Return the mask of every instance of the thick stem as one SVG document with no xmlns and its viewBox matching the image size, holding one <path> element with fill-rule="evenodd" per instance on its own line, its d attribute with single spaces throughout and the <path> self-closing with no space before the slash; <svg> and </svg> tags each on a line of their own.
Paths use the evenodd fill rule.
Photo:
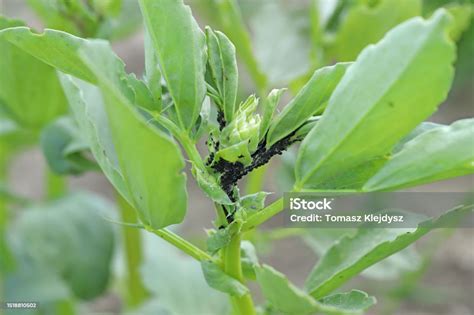
<svg viewBox="0 0 474 315">
<path fill-rule="evenodd" d="M 124 246 L 127 271 L 126 280 L 126 285 L 127 295 L 126 300 L 129 307 L 138 306 L 147 298 L 148 294 L 141 280 L 140 269 L 143 260 L 142 249 L 142 244 L 140 230 L 123 226 L 122 229 L 123 242 Z M 137 223 L 137 217 L 134 209 L 119 195 L 117 195 L 117 202 L 120 209 L 122 222 Z"/>
<path fill-rule="evenodd" d="M 69 299 L 65 300 L 61 300 L 57 302 L 56 302 L 54 306 L 56 311 L 55 313 L 65 315 L 74 315 L 76 314 L 75 301 L 72 299 Z"/>
<path fill-rule="evenodd" d="M 7 203 L 6 199 L 0 196 L 0 253 L 2 253 L 2 257 L 0 260 L 0 279 L 4 279 L 3 271 L 7 270 L 12 267 L 12 260 L 10 252 L 6 242 L 6 230 L 8 218 Z M 8 159 L 6 149 L 0 142 L 0 180 L 5 182 L 2 184 L 6 184 L 7 180 L 7 171 Z M 0 301 L 3 300 L 4 295 L 4 291 L 3 282 L 0 281 Z"/>
<path fill-rule="evenodd" d="M 45 177 L 46 185 L 46 190 L 45 195 L 46 193 L 46 199 L 50 200 L 58 198 L 62 196 L 63 196 L 67 189 L 67 180 L 65 177 L 58 175 L 54 173 L 48 168 L 45 170 L 46 174 L 46 179 Z"/>
<path fill-rule="evenodd" d="M 249 217 L 242 227 L 242 231 L 247 231 L 252 229 L 268 220 L 280 212 L 284 209 L 284 203 L 283 198 L 279 198 L 279 199 L 265 208 L 253 215 Z"/>
<path fill-rule="evenodd" d="M 227 274 L 243 283 L 244 279 L 241 266 L 241 234 L 236 234 L 229 244 L 223 251 L 224 270 Z M 256 314 L 251 295 L 250 293 L 240 297 L 232 296 L 231 301 L 234 308 L 234 313 L 242 315 L 252 315 Z"/>
</svg>

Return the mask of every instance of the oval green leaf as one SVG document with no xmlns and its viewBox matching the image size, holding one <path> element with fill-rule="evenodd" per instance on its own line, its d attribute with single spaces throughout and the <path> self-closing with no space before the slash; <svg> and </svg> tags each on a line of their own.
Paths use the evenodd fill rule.
<svg viewBox="0 0 474 315">
<path fill-rule="evenodd" d="M 402 150 L 396 154 L 364 185 L 363 190 L 367 191 L 397 189 L 418 185 L 435 181 L 464 175 L 474 173 L 474 119 L 465 119 L 456 122 L 449 126 L 439 126 L 416 137 L 412 140 L 406 143 Z"/>
<path fill-rule="evenodd" d="M 21 49 L 12 44 L 4 37 L 0 36 L 0 106 L 6 106 L 13 119 L 22 127 L 30 130 L 37 131 L 45 125 L 60 115 L 65 113 L 67 109 L 67 102 L 58 79 L 54 68 L 38 60 Z M 5 29 L 5 33 L 9 31 L 8 27 L 14 27 L 24 25 L 20 21 L 10 20 L 0 16 L 0 30 Z"/>
<path fill-rule="evenodd" d="M 206 93 L 205 75 L 206 63 L 206 53 L 205 36 L 192 16 L 190 8 L 180 0 L 141 0 L 140 4 L 143 16 L 157 55 L 162 72 L 175 105 L 181 127 L 186 130 L 190 130 L 198 118 L 203 100 Z"/>
<path fill-rule="evenodd" d="M 271 125 L 267 137 L 267 148 L 285 137 L 302 125 L 307 119 L 319 112 L 322 112 L 326 103 L 339 82 L 350 65 L 350 63 L 340 63 L 333 66 L 325 67 L 315 71 L 312 77 L 289 104 L 284 109 Z"/>
<path fill-rule="evenodd" d="M 354 290 L 348 293 L 342 293 L 327 297 L 319 301 L 315 299 L 306 292 L 293 285 L 284 275 L 268 265 L 263 265 L 255 267 L 258 282 L 262 289 L 264 297 L 278 310 L 286 314 L 295 314 L 306 315 L 317 313 L 321 313 L 331 315 L 351 315 L 362 314 L 364 310 L 375 304 L 375 298 L 368 296 L 365 292 Z"/>
<path fill-rule="evenodd" d="M 109 45 L 102 41 L 89 41 L 82 46 L 79 54 L 81 59 L 96 76 L 102 93 L 110 125 L 112 138 L 117 155 L 121 171 L 130 195 L 132 205 L 138 212 L 143 223 L 155 229 L 162 228 L 172 224 L 180 223 L 184 217 L 187 205 L 187 196 L 185 184 L 185 175 L 182 171 L 184 167 L 184 161 L 179 148 L 173 140 L 156 126 L 148 123 L 144 115 L 140 114 L 128 96 L 132 92 L 124 80 L 127 76 L 124 69 L 124 65 L 112 51 Z"/>
<path fill-rule="evenodd" d="M 324 115 L 313 130 L 307 135 L 301 146 L 296 166 L 297 189 L 358 189 L 387 161 L 387 155 L 398 141 L 434 112 L 441 101 L 447 96 L 453 77 L 452 63 L 455 57 L 455 47 L 446 35 L 451 18 L 443 9 L 435 13 L 431 19 L 425 21 L 420 18 L 411 19 L 392 30 L 377 44 L 366 48 L 346 73 L 331 97 Z"/>
<path fill-rule="evenodd" d="M 60 277 L 77 297 L 84 299 L 91 299 L 100 295 L 106 289 L 110 276 L 112 257 L 114 246 L 114 235 L 112 227 L 102 218 L 111 208 L 110 204 L 94 195 L 82 193 L 71 195 L 44 205 L 34 206 L 24 211 L 15 226 L 13 234 L 22 245 L 16 249 L 17 258 L 24 263 L 31 263 L 33 267 L 42 268 Z"/>
<path fill-rule="evenodd" d="M 445 222 L 461 218 L 472 211 L 472 206 L 453 209 L 436 219 L 430 219 L 422 221 L 414 216 L 412 217 L 420 221 L 417 228 L 379 228 L 363 227 L 359 228 L 356 234 L 343 237 L 328 250 L 321 258 L 311 272 L 306 282 L 305 286 L 308 292 L 317 299 L 324 297 L 364 270 L 378 262 L 405 248 Z"/>
</svg>

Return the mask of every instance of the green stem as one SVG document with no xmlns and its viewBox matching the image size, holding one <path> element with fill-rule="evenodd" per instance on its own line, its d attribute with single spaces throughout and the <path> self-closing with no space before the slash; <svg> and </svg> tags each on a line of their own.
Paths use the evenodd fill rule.
<svg viewBox="0 0 474 315">
<path fill-rule="evenodd" d="M 153 115 L 157 122 L 170 131 L 174 137 L 178 140 L 185 150 L 188 157 L 198 168 L 205 169 L 203 161 L 195 145 L 195 142 L 188 136 L 187 132 L 182 130 L 175 124 L 165 116 L 158 114 L 153 114 Z"/>
<path fill-rule="evenodd" d="M 6 187 L 8 179 L 7 176 L 8 160 L 9 160 L 6 148 L 0 143 L 0 180 Z M 7 203 L 6 199 L 2 196 L 0 196 L 0 232 L 3 232 L 7 224 Z"/>
<path fill-rule="evenodd" d="M 241 234 L 236 234 L 229 244 L 223 251 L 224 271 L 230 276 L 238 280 L 243 283 L 244 279 L 241 266 Z M 242 315 L 252 315 L 256 314 L 251 295 L 249 293 L 241 297 L 232 296 L 231 301 L 234 308 L 234 313 Z"/>
<path fill-rule="evenodd" d="M 284 203 L 283 198 L 279 198 L 278 200 L 263 209 L 255 214 L 249 217 L 242 227 L 242 231 L 247 231 L 253 229 L 257 226 L 263 223 L 274 216 L 280 212 L 284 209 Z"/>
<path fill-rule="evenodd" d="M 6 242 L 6 229 L 8 221 L 8 214 L 7 203 L 6 199 L 0 196 L 0 253 L 2 253 L 2 258 L 0 261 L 0 279 L 5 279 L 3 272 L 11 268 L 13 264 L 10 252 Z M 6 186 L 7 178 L 7 172 L 8 160 L 7 151 L 4 145 L 0 142 L 0 179 Z M 4 288 L 3 283 L 4 282 L 0 281 L 0 301 L 4 300 Z"/>
<path fill-rule="evenodd" d="M 262 190 L 264 184 L 265 174 L 268 168 L 268 164 L 254 170 L 248 175 L 246 184 L 245 189 L 245 193 L 248 194 L 253 194 L 258 192 Z M 247 231 L 246 235 L 245 236 L 249 238 L 252 238 L 256 232 L 257 231 Z"/>
<path fill-rule="evenodd" d="M 254 170 L 248 175 L 247 180 L 245 192 L 248 194 L 253 194 L 258 192 L 261 191 L 264 183 L 265 175 L 266 172 L 268 167 L 268 164 Z"/>
<path fill-rule="evenodd" d="M 245 63 L 250 75 L 255 83 L 260 96 L 264 96 L 266 94 L 267 84 L 267 79 L 265 74 L 261 71 L 257 61 L 253 52 L 251 41 L 240 11 L 235 1 L 236 0 L 220 0 L 218 1 L 214 0 L 214 4 L 216 5 L 220 19 L 220 22 L 224 31 L 230 38 L 235 45 L 238 55 L 243 61 Z"/>
<path fill-rule="evenodd" d="M 148 294 L 141 280 L 140 269 L 143 260 L 141 235 L 139 229 L 130 228 L 123 226 L 122 231 L 123 241 L 127 268 L 126 283 L 127 296 L 126 300 L 128 306 L 133 307 L 139 305 L 147 298 Z M 129 205 L 127 201 L 118 194 L 117 195 L 117 202 L 120 209 L 122 222 L 137 223 L 137 218 L 135 210 Z"/>
<path fill-rule="evenodd" d="M 70 299 L 66 300 L 63 300 L 56 302 L 54 306 L 56 311 L 55 313 L 57 314 L 66 315 L 75 315 L 76 313 L 76 309 L 74 300 Z"/>
<path fill-rule="evenodd" d="M 246 222 L 243 224 L 242 229 L 243 232 L 253 229 L 257 226 L 263 223 L 282 211 L 284 210 L 284 201 L 283 196 L 268 206 L 248 218 Z M 352 190 L 348 189 L 346 190 L 339 190 L 336 192 L 354 193 L 361 192 L 358 190 Z M 312 190 L 313 192 L 328 193 L 333 193 L 336 191 L 328 190 Z M 304 191 L 300 187 L 295 187 L 291 192 L 297 192 Z"/>
<path fill-rule="evenodd" d="M 149 227 L 145 227 L 148 231 L 155 234 L 174 246 L 181 250 L 185 253 L 199 261 L 209 260 L 214 261 L 214 259 L 208 254 L 202 250 L 181 237 L 166 229 L 155 230 Z"/>
<path fill-rule="evenodd" d="M 228 223 L 227 222 L 225 213 L 221 204 L 215 203 L 215 208 L 217 217 L 216 219 L 215 226 L 218 227 L 223 226 L 227 226 Z"/>
<path fill-rule="evenodd" d="M 58 198 L 62 196 L 66 192 L 67 188 L 67 180 L 65 177 L 58 175 L 54 173 L 48 168 L 47 167 L 46 174 L 46 198 L 49 200 Z"/>
</svg>

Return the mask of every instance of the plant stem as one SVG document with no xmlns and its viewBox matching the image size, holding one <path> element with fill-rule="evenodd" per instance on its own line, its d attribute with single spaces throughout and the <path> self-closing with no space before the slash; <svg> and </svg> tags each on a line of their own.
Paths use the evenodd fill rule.
<svg viewBox="0 0 474 315">
<path fill-rule="evenodd" d="M 126 282 L 127 298 L 126 298 L 128 306 L 133 307 L 139 305 L 147 298 L 148 294 L 141 280 L 141 276 L 139 270 L 142 263 L 143 256 L 142 255 L 142 251 L 140 230 L 127 227 L 122 227 L 122 232 L 127 269 Z M 137 223 L 137 217 L 135 211 L 124 198 L 117 194 L 117 202 L 119 206 L 121 215 L 122 222 Z"/>
<path fill-rule="evenodd" d="M 283 196 L 268 206 L 261 210 L 255 214 L 249 217 L 242 227 L 242 232 L 244 232 L 252 229 L 268 220 L 280 212 L 284 210 L 284 201 Z M 358 190 L 352 190 L 348 189 L 346 190 L 339 190 L 336 192 L 354 193 L 361 192 Z M 336 191 L 328 190 L 312 190 L 314 192 L 318 192 L 333 193 Z M 295 187 L 291 192 L 299 192 L 303 190 L 299 187 Z"/>
<path fill-rule="evenodd" d="M 166 229 L 161 229 L 157 230 L 144 226 L 148 231 L 155 234 L 171 244 L 181 250 L 185 253 L 199 261 L 208 260 L 214 261 L 214 259 L 208 254 L 202 250 L 176 234 Z"/>
<path fill-rule="evenodd" d="M 216 221 L 215 223 L 216 227 L 222 226 L 226 226 L 228 224 L 226 218 L 225 213 L 221 204 L 215 203 L 216 217 L 217 215 Z"/>
<path fill-rule="evenodd" d="M 68 300 L 61 300 L 55 303 L 55 309 L 57 314 L 68 315 L 75 315 L 76 313 L 75 303 L 74 300 L 70 299 L 66 299 Z"/>
<path fill-rule="evenodd" d="M 9 269 L 13 266 L 11 255 L 8 248 L 6 240 L 6 229 L 8 221 L 7 200 L 0 195 L 0 253 L 2 253 L 2 258 L 0 261 L 0 280 L 5 278 L 3 272 Z M 4 181 L 5 186 L 6 185 L 7 179 L 7 171 L 8 159 L 6 149 L 4 145 L 0 142 L 0 180 Z M 0 283 L 0 300 L 4 300 L 4 288 L 3 283 Z"/>
<path fill-rule="evenodd" d="M 174 137 L 178 140 L 185 150 L 188 157 L 196 166 L 201 169 L 205 169 L 205 166 L 193 140 L 188 136 L 187 132 L 183 131 L 179 127 L 166 117 L 162 115 L 158 114 L 152 114 L 158 122 L 160 124 L 171 132 Z"/>
<path fill-rule="evenodd" d="M 6 148 L 0 143 L 0 182 L 1 180 L 6 187 L 7 184 L 7 180 L 8 182 L 7 176 L 8 160 L 9 160 Z M 0 196 L 0 232 L 3 232 L 6 227 L 7 223 L 8 216 L 7 215 L 7 203 L 6 199 L 2 196 Z"/>
<path fill-rule="evenodd" d="M 67 188 L 67 181 L 65 177 L 53 173 L 48 167 L 45 172 L 46 172 L 46 198 L 49 200 L 58 198 L 62 196 L 66 192 Z"/>
<path fill-rule="evenodd" d="M 243 275 L 241 265 L 241 237 L 240 233 L 234 236 L 234 237 L 229 244 L 224 250 L 223 254 L 224 266 L 224 271 L 230 276 L 238 280 L 243 283 Z M 242 315 L 252 315 L 256 314 L 251 295 L 250 293 L 240 297 L 232 296 L 231 301 L 234 308 L 234 313 Z"/>
<path fill-rule="evenodd" d="M 242 227 L 242 231 L 247 231 L 252 229 L 261 224 L 280 212 L 284 209 L 284 202 L 282 197 L 276 201 L 255 214 L 249 217 Z"/>
</svg>

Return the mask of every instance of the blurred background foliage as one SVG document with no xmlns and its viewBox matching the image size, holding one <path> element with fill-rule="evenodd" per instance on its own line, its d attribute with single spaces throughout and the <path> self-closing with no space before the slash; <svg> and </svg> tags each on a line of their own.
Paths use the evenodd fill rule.
<svg viewBox="0 0 474 315">
<path fill-rule="evenodd" d="M 68 106 L 54 69 L 0 39 L 0 280 L 0 301 L 40 301 L 39 314 L 223 314 L 229 309 L 226 297 L 208 287 L 203 279 L 199 265 L 160 240 L 134 229 L 111 224 L 103 219 L 136 222 L 135 213 L 123 200 L 115 196 L 105 179 L 98 173 L 87 144 L 68 114 Z M 449 123 L 457 119 L 473 116 L 474 46 L 473 0 L 193 0 L 187 1 L 202 26 L 209 25 L 226 33 L 236 45 L 241 76 L 239 100 L 251 92 L 263 97 L 272 88 L 290 87 L 286 95 L 296 94 L 316 69 L 341 61 L 353 61 L 365 47 L 378 41 L 394 26 L 415 16 L 429 17 L 438 7 L 447 7 L 455 21 L 450 36 L 457 46 L 456 74 L 451 93 L 443 106 L 430 120 L 439 123 Z M 367 292 L 379 292 L 379 304 L 373 314 L 473 314 L 473 271 L 472 232 L 446 230 L 435 233 L 416 249 L 412 247 L 374 266 L 354 281 Z M 45 27 L 63 30 L 82 37 L 92 37 L 110 40 L 121 57 L 126 61 L 128 70 L 141 77 L 143 70 L 143 35 L 140 11 L 136 0 L 0 0 L 0 14 L 9 18 L 0 18 L 0 29 L 27 24 L 39 30 Z M 297 283 L 302 283 L 314 262 L 332 243 L 352 230 L 312 230 L 280 229 L 275 227 L 246 235 L 262 255 L 261 261 L 269 261 Z M 260 190 L 283 192 L 293 185 L 294 147 L 268 167 L 254 171 L 240 189 L 252 192 Z M 191 210 L 185 222 L 176 229 L 204 248 L 203 226 L 209 226 L 212 215 L 211 205 L 193 184 L 189 184 Z M 420 188 L 425 190 L 472 191 L 474 178 L 468 177 Z"/>
</svg>

